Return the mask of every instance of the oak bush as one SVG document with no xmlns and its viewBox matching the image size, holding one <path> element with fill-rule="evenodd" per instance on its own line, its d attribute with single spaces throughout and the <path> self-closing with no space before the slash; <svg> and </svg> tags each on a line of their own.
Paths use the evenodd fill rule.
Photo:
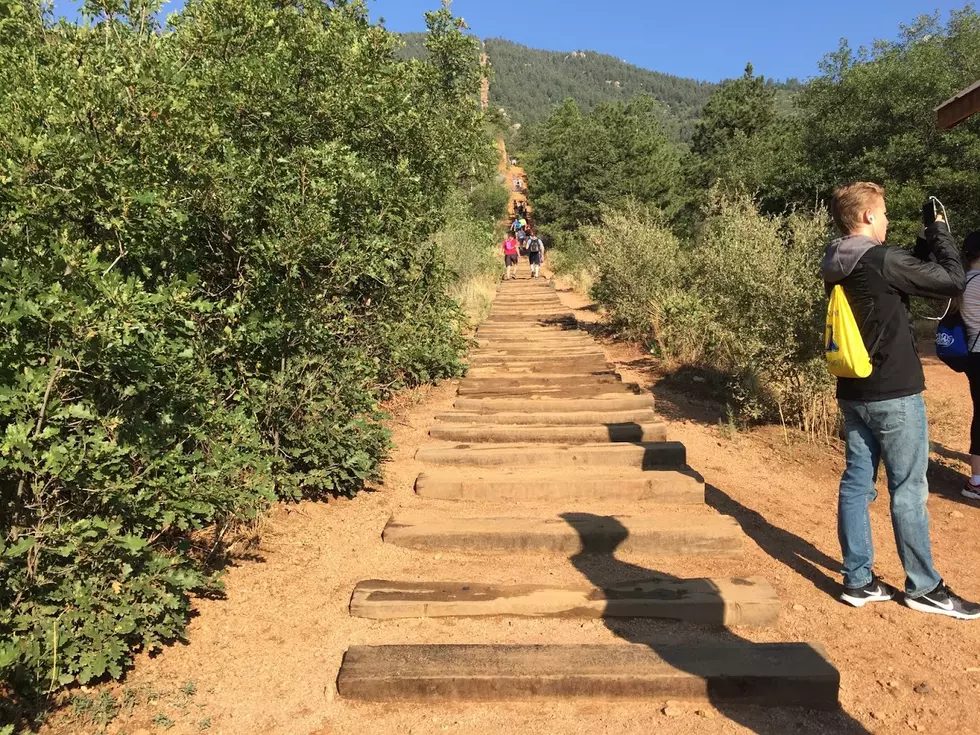
<svg viewBox="0 0 980 735">
<path fill-rule="evenodd" d="M 89 0 L 82 23 L 55 22 L 33 1 L 0 2 L 0 130 L 0 479 L 0 672 L 6 693 L 36 696 L 74 682 L 120 675 L 137 649 L 153 649 L 182 636 L 193 592 L 216 592 L 220 585 L 194 535 L 253 517 L 275 499 L 351 495 L 375 476 L 390 444 L 377 401 L 393 389 L 461 373 L 463 315 L 447 293 L 452 277 L 430 237 L 447 195 L 484 159 L 487 142 L 475 99 L 480 76 L 475 43 L 446 9 L 429 14 L 428 61 L 398 60 L 398 38 L 370 22 L 362 1 L 191 0 L 181 12 L 161 22 L 155 0 Z"/>
</svg>

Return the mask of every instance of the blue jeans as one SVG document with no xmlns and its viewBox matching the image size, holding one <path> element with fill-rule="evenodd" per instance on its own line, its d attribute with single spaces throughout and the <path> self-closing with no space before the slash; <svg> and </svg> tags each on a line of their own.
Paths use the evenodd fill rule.
<svg viewBox="0 0 980 735">
<path fill-rule="evenodd" d="M 933 565 L 929 533 L 929 515 L 926 506 L 928 487 L 926 476 L 929 456 L 928 431 L 924 399 L 921 393 L 901 398 L 869 402 L 839 400 L 844 415 L 846 444 L 846 468 L 840 482 L 838 512 L 838 532 L 843 558 L 844 585 L 848 588 L 859 588 L 871 582 L 874 554 L 871 532 L 869 505 L 877 496 L 875 485 L 879 463 L 883 460 L 887 475 L 892 523 L 899 556 L 906 574 L 906 594 L 910 597 L 918 597 L 934 589 L 941 580 Z"/>
</svg>

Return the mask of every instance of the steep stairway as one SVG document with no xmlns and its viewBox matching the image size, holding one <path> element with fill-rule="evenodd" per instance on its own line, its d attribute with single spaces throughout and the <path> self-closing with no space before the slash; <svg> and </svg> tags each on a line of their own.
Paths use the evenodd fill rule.
<svg viewBox="0 0 980 735">
<path fill-rule="evenodd" d="M 383 532 L 383 542 L 431 554 L 479 554 L 504 567 L 514 553 L 539 555 L 543 566 L 572 563 L 586 579 L 578 586 L 518 584 L 497 585 L 474 579 L 434 582 L 364 579 L 352 593 L 350 615 L 378 620 L 405 618 L 664 618 L 695 625 L 771 627 L 778 620 L 779 600 L 773 587 L 761 576 L 713 577 L 714 560 L 739 557 L 745 537 L 737 522 L 706 507 L 703 480 L 688 464 L 684 445 L 668 440 L 666 424 L 656 416 L 652 395 L 620 379 L 593 338 L 575 328 L 575 321 L 547 280 L 530 280 L 525 266 L 521 279 L 502 283 L 488 319 L 478 327 L 468 375 L 461 382 L 452 411 L 437 415 L 427 443 L 415 455 L 426 466 L 414 486 L 423 508 L 395 512 Z M 682 643 L 629 640 L 624 644 L 568 645 L 558 640 L 542 645 L 439 644 L 350 646 L 337 679 L 340 696 L 365 701 L 432 700 L 480 701 L 542 697 L 643 697 L 724 703 L 834 708 L 838 702 L 839 674 L 818 644 L 756 642 L 733 640 Z M 592 572 L 618 553 L 641 557 L 657 570 L 669 569 L 672 560 L 702 565 L 704 577 L 683 579 L 651 570 L 649 580 L 610 580 Z M 478 502 L 500 510 L 477 518 L 466 507 Z M 607 512 L 611 502 L 623 512 Z"/>
</svg>

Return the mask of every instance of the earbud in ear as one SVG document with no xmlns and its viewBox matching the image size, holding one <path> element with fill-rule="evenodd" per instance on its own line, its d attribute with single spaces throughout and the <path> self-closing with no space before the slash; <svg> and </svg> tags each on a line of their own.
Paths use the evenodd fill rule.
<svg viewBox="0 0 980 735">
<path fill-rule="evenodd" d="M 873 223 L 874 221 L 874 217 L 869 215 L 869 223 Z"/>
</svg>

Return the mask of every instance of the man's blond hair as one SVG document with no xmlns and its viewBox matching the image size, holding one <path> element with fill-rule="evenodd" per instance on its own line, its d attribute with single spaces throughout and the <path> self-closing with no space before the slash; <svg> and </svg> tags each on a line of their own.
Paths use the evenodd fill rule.
<svg viewBox="0 0 980 735">
<path fill-rule="evenodd" d="M 885 188 L 873 182 L 856 182 L 842 186 L 836 190 L 831 202 L 831 213 L 836 226 L 843 235 L 850 234 L 863 224 L 863 213 L 874 207 L 879 199 L 884 200 Z"/>
</svg>

